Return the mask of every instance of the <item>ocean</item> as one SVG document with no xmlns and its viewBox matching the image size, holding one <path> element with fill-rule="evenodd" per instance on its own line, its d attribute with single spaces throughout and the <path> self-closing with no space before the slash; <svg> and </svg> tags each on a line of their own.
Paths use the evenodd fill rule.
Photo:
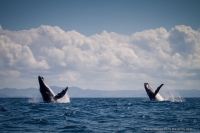
<svg viewBox="0 0 200 133">
<path fill-rule="evenodd" d="M 67 100 L 51 103 L 46 103 L 41 100 L 43 99 L 21 98 L 0 98 L 0 132 L 2 133 L 13 132 L 20 133 L 35 132 L 49 132 L 47 133 L 56 132 L 67 132 L 71 133 L 75 132 L 82 133 L 133 133 L 137 132 L 139 133 L 146 132 L 150 133 L 159 132 L 174 132 L 178 133 L 183 132 L 200 132 L 200 98 L 185 98 L 181 100 L 170 100 L 159 102 L 151 101 L 147 98 L 71 98 Z"/>
</svg>

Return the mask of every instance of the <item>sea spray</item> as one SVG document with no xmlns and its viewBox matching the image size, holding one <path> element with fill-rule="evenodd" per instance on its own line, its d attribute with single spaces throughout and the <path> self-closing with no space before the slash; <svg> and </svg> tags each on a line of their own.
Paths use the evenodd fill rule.
<svg viewBox="0 0 200 133">
<path fill-rule="evenodd" d="M 69 103 L 70 101 L 70 99 L 67 93 L 63 96 L 63 97 L 57 100 L 56 102 L 61 103 Z M 36 98 L 32 98 L 28 99 L 28 102 L 31 103 L 38 103 L 43 102 L 43 99 L 38 97 L 34 97 Z"/>
<path fill-rule="evenodd" d="M 163 96 L 166 101 L 177 102 L 184 102 L 185 101 L 184 98 L 181 97 L 178 92 L 172 90 L 165 92 L 163 95 Z"/>
<path fill-rule="evenodd" d="M 63 96 L 63 97 L 57 100 L 58 103 L 69 103 L 70 101 L 70 99 L 67 93 Z"/>
</svg>

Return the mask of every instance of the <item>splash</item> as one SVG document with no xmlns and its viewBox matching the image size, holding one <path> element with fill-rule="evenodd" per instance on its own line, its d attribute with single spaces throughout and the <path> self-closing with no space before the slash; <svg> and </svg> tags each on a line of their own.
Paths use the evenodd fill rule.
<svg viewBox="0 0 200 133">
<path fill-rule="evenodd" d="M 178 102 L 185 102 L 185 99 L 180 96 L 178 92 L 174 91 L 170 91 L 170 92 L 166 94 L 166 92 L 164 96 L 165 101 Z"/>
<path fill-rule="evenodd" d="M 57 100 L 58 103 L 69 103 L 70 101 L 70 99 L 67 93 L 63 96 L 63 97 Z"/>
<path fill-rule="evenodd" d="M 67 92 L 63 97 L 57 100 L 56 102 L 61 103 L 69 103 L 70 101 L 70 99 L 68 95 L 67 96 Z M 43 102 L 42 98 L 37 97 L 35 98 L 28 99 L 28 102 L 31 103 L 39 103 Z"/>
<path fill-rule="evenodd" d="M 169 100 L 172 102 L 182 102 L 186 101 L 182 98 L 181 97 L 179 94 L 180 93 L 174 92 L 175 93 L 171 92 L 171 98 Z"/>
</svg>

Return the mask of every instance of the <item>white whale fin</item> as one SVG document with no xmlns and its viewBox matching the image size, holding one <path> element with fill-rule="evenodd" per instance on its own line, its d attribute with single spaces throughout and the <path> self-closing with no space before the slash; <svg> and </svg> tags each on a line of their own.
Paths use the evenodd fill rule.
<svg viewBox="0 0 200 133">
<path fill-rule="evenodd" d="M 155 97 L 156 95 L 164 84 L 162 84 L 156 89 L 155 93 Z"/>
<path fill-rule="evenodd" d="M 54 97 L 54 100 L 56 100 L 63 97 L 67 91 L 68 89 L 68 87 L 67 87 L 64 89 Z"/>
</svg>

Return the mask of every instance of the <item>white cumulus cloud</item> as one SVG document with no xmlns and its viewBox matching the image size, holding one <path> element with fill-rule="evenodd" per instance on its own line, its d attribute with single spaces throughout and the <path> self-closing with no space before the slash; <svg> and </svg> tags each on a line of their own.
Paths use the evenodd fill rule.
<svg viewBox="0 0 200 133">
<path fill-rule="evenodd" d="M 51 81 L 49 85 L 68 86 L 77 86 L 82 88 L 101 89 L 143 89 L 143 83 L 148 82 L 155 85 L 162 83 L 168 84 L 168 88 L 176 88 L 181 89 L 177 86 L 184 84 L 193 88 L 198 86 L 197 82 L 200 77 L 200 30 L 195 31 L 191 27 L 182 25 L 176 26 L 169 31 L 167 31 L 164 27 L 134 33 L 130 36 L 117 34 L 118 33 L 104 31 L 100 34 L 96 34 L 91 36 L 85 36 L 76 31 L 65 31 L 56 26 L 55 27 L 42 25 L 42 26 L 28 30 L 18 31 L 12 31 L 0 29 L 0 65 L 1 87 L 9 87 L 9 80 L 13 80 L 13 77 L 20 81 L 19 87 L 31 87 L 29 81 L 33 87 L 37 87 L 37 76 L 42 75 Z M 26 81 L 25 83 L 21 84 L 22 81 Z"/>
</svg>

